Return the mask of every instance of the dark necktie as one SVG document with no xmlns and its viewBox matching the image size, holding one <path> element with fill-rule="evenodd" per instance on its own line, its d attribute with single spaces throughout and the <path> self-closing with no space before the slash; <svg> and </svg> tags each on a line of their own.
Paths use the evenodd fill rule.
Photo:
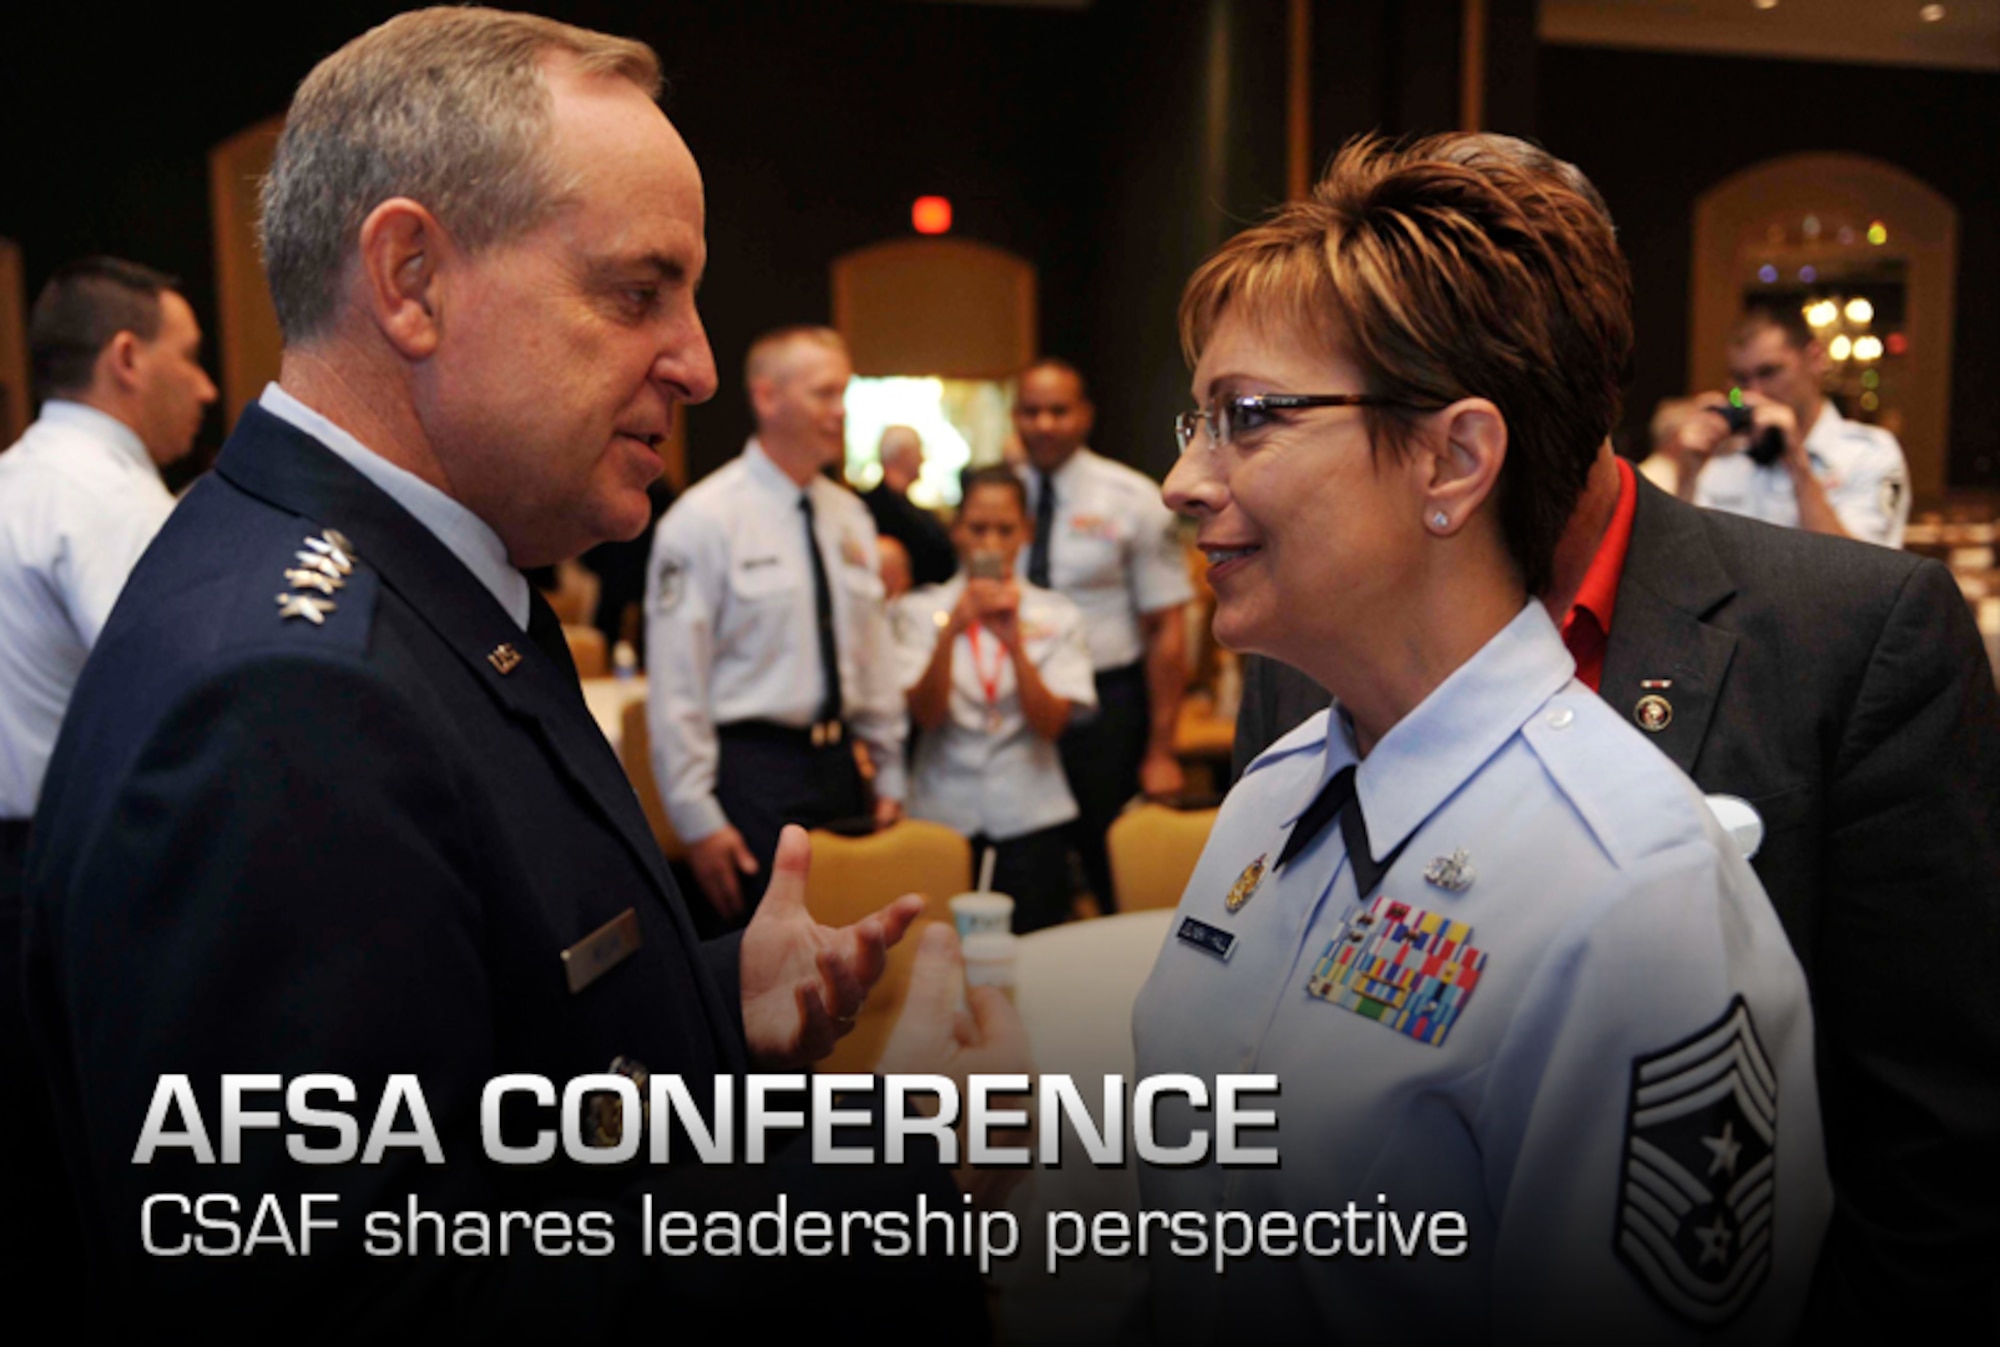
<svg viewBox="0 0 2000 1347">
<path fill-rule="evenodd" d="M 1027 575 L 1030 584 L 1043 588 L 1052 588 L 1050 579 L 1049 556 L 1053 539 L 1054 505 L 1055 494 L 1052 479 L 1048 474 L 1037 473 L 1039 487 L 1035 515 L 1035 538 Z"/>
<path fill-rule="evenodd" d="M 1281 869 L 1317 837 L 1336 814 L 1340 815 L 1344 840 L 1355 875 L 1357 897 L 1366 900 L 1398 858 L 1408 838 L 1378 864 L 1373 857 L 1356 791 L 1356 766 L 1350 765 L 1336 773 L 1296 822 L 1281 851 L 1275 869 Z"/>
<path fill-rule="evenodd" d="M 532 642 L 548 656 L 570 686 L 579 686 L 578 673 L 559 619 L 540 591 L 530 585 L 530 612 L 527 633 Z"/>
<path fill-rule="evenodd" d="M 823 685 L 823 697 L 816 718 L 817 723 L 839 721 L 842 713 L 842 699 L 830 586 L 816 532 L 813 506 L 809 495 L 802 495 L 799 504 L 805 520 L 806 538 L 813 576 L 816 623 Z"/>
</svg>

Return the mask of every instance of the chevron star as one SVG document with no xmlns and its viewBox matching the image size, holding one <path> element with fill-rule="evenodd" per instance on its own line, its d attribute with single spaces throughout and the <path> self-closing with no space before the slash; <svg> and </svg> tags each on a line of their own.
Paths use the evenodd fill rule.
<svg viewBox="0 0 2000 1347">
<path fill-rule="evenodd" d="M 1707 1227 L 1695 1227 L 1693 1232 L 1700 1241 L 1702 1247 L 1697 1266 L 1704 1266 L 1713 1261 L 1728 1262 L 1730 1241 L 1733 1235 L 1726 1225 L 1722 1214 L 1718 1211 L 1713 1224 Z"/>
<path fill-rule="evenodd" d="M 1710 1152 L 1713 1158 L 1707 1172 L 1708 1177 L 1720 1171 L 1733 1178 L 1742 1144 L 1733 1137 L 1733 1121 L 1725 1121 L 1720 1135 L 1715 1137 L 1702 1137 L 1701 1142 Z"/>
</svg>

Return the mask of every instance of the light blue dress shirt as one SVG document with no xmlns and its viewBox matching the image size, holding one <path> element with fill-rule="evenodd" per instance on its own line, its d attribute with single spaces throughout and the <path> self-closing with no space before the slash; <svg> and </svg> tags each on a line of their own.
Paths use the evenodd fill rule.
<svg viewBox="0 0 2000 1347">
<path fill-rule="evenodd" d="M 1271 872 L 1293 824 L 1329 779 L 1358 760 L 1336 706 L 1264 752 L 1227 799 L 1134 1015 L 1140 1073 L 1276 1073 L 1279 1168 L 1142 1168 L 1147 1208 L 1271 1211 L 1462 1212 L 1469 1236 L 1464 1257 L 1301 1257 L 1241 1261 L 1223 1277 L 1156 1250 L 1152 1281 L 1156 1328 L 1166 1336 L 1215 1341 L 1304 1335 L 1316 1340 L 1675 1339 L 1715 1325 L 1757 1340 L 1786 1338 L 1802 1305 L 1831 1200 L 1824 1169 L 1805 979 L 1765 894 L 1691 782 L 1573 676 L 1573 662 L 1541 605 L 1533 602 L 1358 761 L 1358 798 L 1375 858 L 1396 857 L 1373 894 L 1357 894 L 1341 826 L 1330 825 L 1284 869 Z M 1261 858 L 1266 873 L 1234 912 L 1227 897 Z M 1165 1141 L 1213 1119 L 1168 1118 Z"/>
</svg>

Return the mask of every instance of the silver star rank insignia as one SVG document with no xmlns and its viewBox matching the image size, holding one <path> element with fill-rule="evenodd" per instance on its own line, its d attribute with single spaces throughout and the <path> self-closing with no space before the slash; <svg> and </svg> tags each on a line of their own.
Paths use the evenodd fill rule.
<svg viewBox="0 0 2000 1347">
<path fill-rule="evenodd" d="M 298 562 L 302 567 L 315 571 L 336 582 L 344 582 L 346 574 L 330 557 L 311 551 L 301 551 L 295 554 Z"/>
<path fill-rule="evenodd" d="M 295 588 L 313 589 L 326 596 L 332 596 L 341 585 L 340 581 L 329 577 L 316 570 L 298 569 L 287 569 L 284 574 L 287 584 Z"/>
<path fill-rule="evenodd" d="M 309 537 L 304 540 L 306 546 L 318 555 L 325 558 L 343 575 L 351 572 L 353 568 L 351 546 L 343 534 L 331 529 L 323 531 L 320 537 Z"/>
<path fill-rule="evenodd" d="M 315 625 L 324 625 L 325 614 L 334 610 L 337 605 L 329 599 L 293 594 L 281 594 L 276 596 L 276 601 L 280 606 L 280 619 L 303 617 Z"/>
<path fill-rule="evenodd" d="M 1225 909 L 1231 913 L 1237 912 L 1250 900 L 1261 885 L 1266 873 L 1266 855 L 1260 854 L 1241 873 L 1225 897 Z"/>
</svg>

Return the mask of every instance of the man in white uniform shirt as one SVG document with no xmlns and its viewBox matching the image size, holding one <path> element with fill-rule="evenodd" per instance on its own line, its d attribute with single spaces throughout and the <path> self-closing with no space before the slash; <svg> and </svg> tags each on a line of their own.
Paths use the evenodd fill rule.
<svg viewBox="0 0 2000 1347">
<path fill-rule="evenodd" d="M 1044 358 L 1020 375 L 1013 417 L 1028 460 L 1024 473 L 1035 535 L 1025 569 L 1028 582 L 1059 592 L 1081 608 L 1096 679 L 1099 714 L 1067 731 L 1061 745 L 1064 766 L 1080 811 L 1071 836 L 1091 889 L 1107 912 L 1114 906 L 1103 834 L 1135 793 L 1161 799 L 1177 795 L 1184 783 L 1173 745 L 1185 674 L 1183 608 L 1193 594 L 1173 517 L 1160 500 L 1160 485 L 1128 466 L 1101 457 L 1084 446 L 1095 417 L 1080 372 L 1063 361 Z"/>
<path fill-rule="evenodd" d="M 186 455 L 216 389 L 198 362 L 201 330 L 169 276 L 122 260 L 90 257 L 57 271 L 33 306 L 30 341 L 36 388 L 44 399 L 40 417 L 0 459 L 0 958 L 0 983 L 8 995 L 4 1026 L 10 1079 L 36 1083 L 4 1108 L 0 1150 L 9 1160 L 56 1154 L 38 1079 L 15 1056 L 26 1048 L 18 984 L 21 887 L 28 829 L 52 749 L 80 671 L 133 566 L 174 507 L 157 469 Z M 63 1193 L 44 1186 L 60 1176 L 59 1168 L 42 1165 L 20 1175 L 33 1191 L 0 1195 L 6 1223 L 0 1253 L 16 1270 L 37 1266 L 75 1227 Z"/>
<path fill-rule="evenodd" d="M 726 923 L 741 925 L 764 892 L 780 829 L 789 821 L 811 827 L 868 815 L 881 827 L 901 816 L 906 725 L 876 560 L 876 530 L 862 501 L 821 474 L 844 457 L 844 394 L 852 370 L 843 342 L 831 329 L 804 327 L 774 331 L 752 344 L 745 373 L 758 431 L 739 457 L 690 489 L 664 517 L 657 532 L 648 582 L 649 720 L 654 769 L 672 825 L 690 849 L 690 865 L 708 902 Z M 861 741 L 873 766 L 873 804 L 861 779 L 850 736 Z"/>
<path fill-rule="evenodd" d="M 1681 496 L 1698 505 L 1773 523 L 1900 548 L 1910 508 L 1908 474 L 1902 447 L 1886 429 L 1845 420 L 1821 391 L 1821 378 L 1830 363 L 1825 349 L 1797 311 L 1756 308 L 1739 323 L 1729 349 L 1730 373 L 1752 418 L 1749 431 L 1735 434 L 1719 412 L 1687 419 L 1679 432 Z M 1769 463 L 1757 462 L 1751 446 L 1770 433 L 1778 435 L 1782 451 Z M 1711 409 L 1724 405 L 1723 395 L 1710 393 L 1697 400 Z"/>
</svg>

